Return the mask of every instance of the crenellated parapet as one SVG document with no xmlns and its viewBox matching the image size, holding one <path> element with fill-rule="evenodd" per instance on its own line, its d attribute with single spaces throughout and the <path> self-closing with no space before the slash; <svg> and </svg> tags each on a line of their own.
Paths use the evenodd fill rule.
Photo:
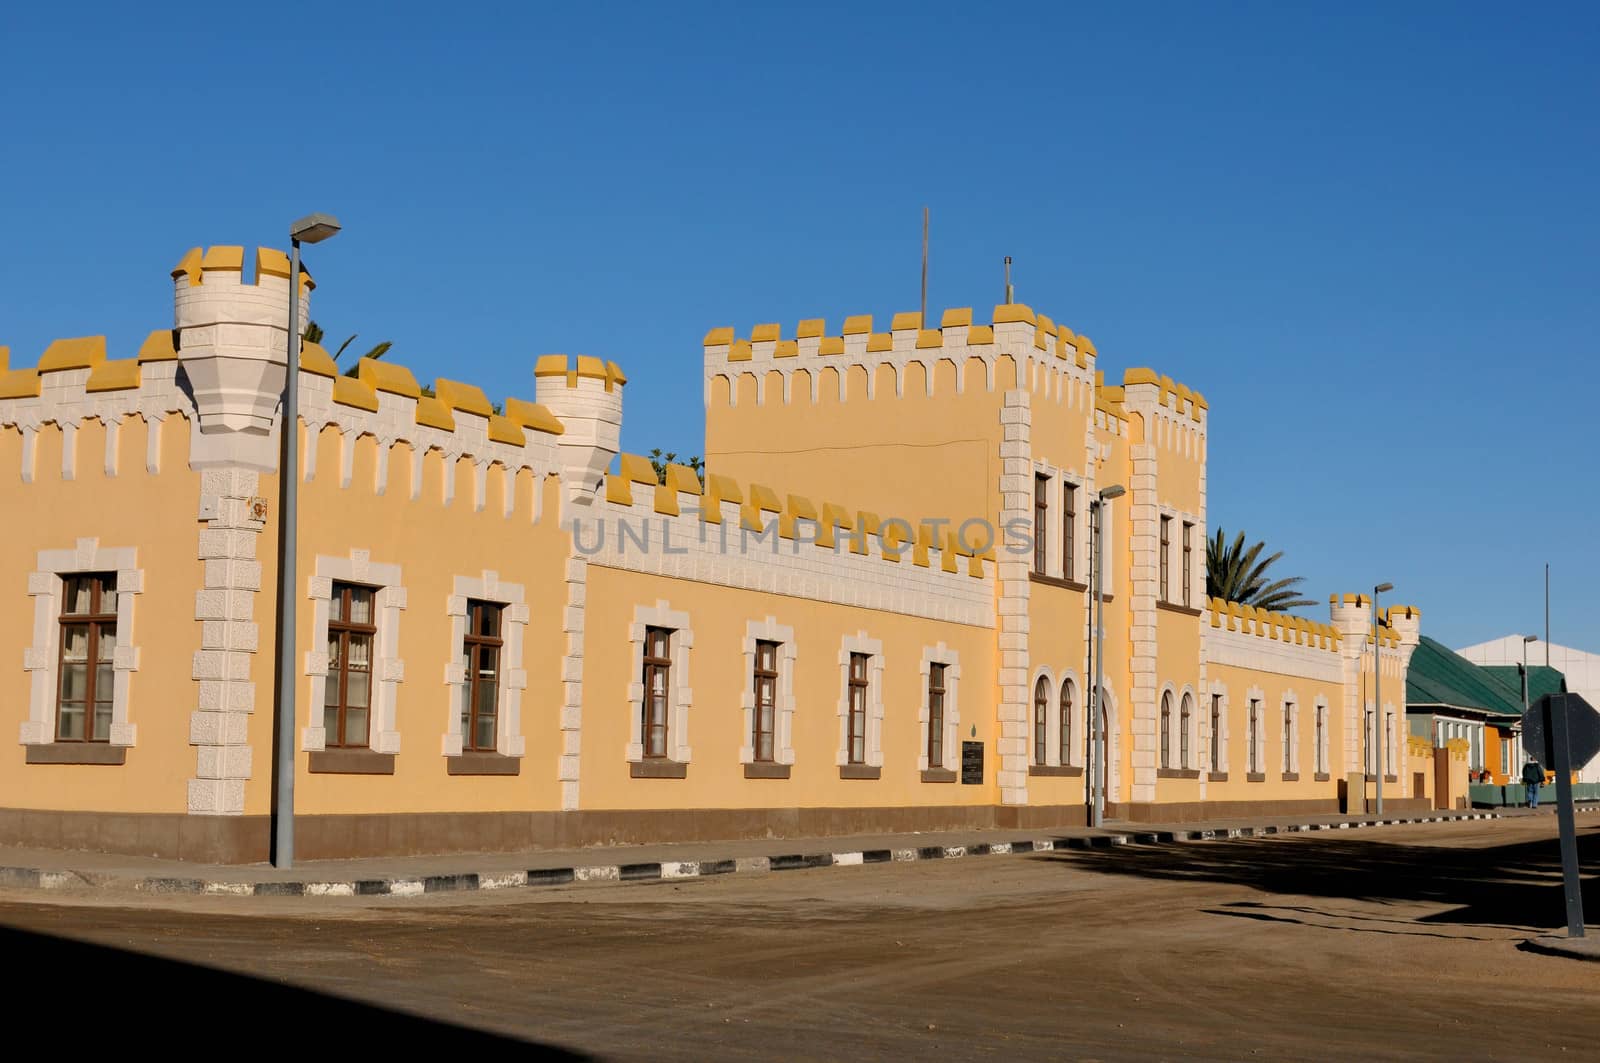
<svg viewBox="0 0 1600 1063">
<path fill-rule="evenodd" d="M 974 324 L 971 308 L 946 309 L 937 328 L 926 328 L 920 311 L 894 314 L 886 331 L 875 331 L 873 315 L 847 316 L 838 334 L 829 334 L 825 319 L 801 320 L 793 338 L 785 338 L 780 324 L 755 325 L 748 337 L 739 337 L 733 327 L 712 328 L 703 339 L 707 403 L 725 387 L 728 401 L 737 404 L 748 389 L 758 404 L 816 402 L 848 398 L 851 371 L 861 373 L 867 398 L 898 396 L 919 387 L 932 396 L 944 387 L 960 392 L 996 389 L 998 370 L 1008 363 L 1017 383 L 1004 386 L 1030 386 L 1068 396 L 1088 410 L 1092 399 L 1093 369 L 1097 353 L 1091 341 L 1021 303 L 995 305 L 989 324 Z"/>
<path fill-rule="evenodd" d="M 1257 607 L 1213 597 L 1208 600 L 1210 626 L 1215 629 L 1238 632 L 1329 652 L 1337 652 L 1343 636 L 1335 627 L 1290 614 L 1270 611 Z"/>
<path fill-rule="evenodd" d="M 928 524 L 914 527 L 909 522 L 711 474 L 703 485 L 692 469 L 669 465 L 662 483 L 647 458 L 623 453 L 618 471 L 605 475 L 604 490 L 585 511 L 573 515 L 574 548 L 592 564 L 660 574 L 987 627 L 993 627 L 996 561 L 993 543 L 969 543 L 958 532 Z"/>
<path fill-rule="evenodd" d="M 1135 368 L 1125 371 L 1121 387 L 1115 391 L 1118 404 L 1124 413 L 1137 413 L 1145 422 L 1145 440 L 1159 447 L 1192 458 L 1203 458 L 1208 409 L 1206 401 L 1200 393 L 1148 368 Z"/>
</svg>

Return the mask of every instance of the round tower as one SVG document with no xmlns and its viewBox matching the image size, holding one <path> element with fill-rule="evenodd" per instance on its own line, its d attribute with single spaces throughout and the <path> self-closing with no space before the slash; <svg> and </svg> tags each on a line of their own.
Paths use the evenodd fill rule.
<svg viewBox="0 0 1600 1063">
<path fill-rule="evenodd" d="M 619 450 L 622 413 L 622 389 L 627 379 L 614 362 L 606 362 L 596 357 L 580 355 L 570 362 L 565 355 L 547 355 L 539 357 L 535 370 L 537 401 L 562 421 L 565 431 L 558 439 L 566 501 L 582 505 L 591 502 L 609 464 Z"/>
<path fill-rule="evenodd" d="M 189 251 L 172 271 L 175 287 L 175 329 L 180 362 L 189 381 L 197 409 L 200 434 L 243 433 L 265 437 L 271 432 L 284 386 L 288 335 L 289 261 L 283 251 L 257 248 L 253 283 L 242 283 L 243 247 L 214 246 L 203 252 L 199 247 Z M 302 268 L 298 328 L 302 334 L 309 317 L 309 291 L 314 285 Z"/>
</svg>

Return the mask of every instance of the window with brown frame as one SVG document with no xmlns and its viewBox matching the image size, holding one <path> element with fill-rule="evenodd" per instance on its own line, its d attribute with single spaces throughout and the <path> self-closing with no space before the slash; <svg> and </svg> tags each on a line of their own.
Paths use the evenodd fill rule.
<svg viewBox="0 0 1600 1063">
<path fill-rule="evenodd" d="M 1064 681 L 1060 693 L 1060 739 L 1059 744 L 1061 765 L 1065 766 L 1070 764 L 1073 702 L 1073 684 L 1069 681 Z"/>
<path fill-rule="evenodd" d="M 1075 580 L 1076 525 L 1076 501 L 1077 489 L 1076 485 L 1068 483 L 1064 485 L 1063 502 L 1063 579 Z"/>
<path fill-rule="evenodd" d="M 1050 707 L 1050 686 L 1048 680 L 1042 676 L 1037 681 L 1035 686 L 1034 753 L 1034 764 L 1044 766 L 1047 762 L 1047 724 Z"/>
<path fill-rule="evenodd" d="M 1159 522 L 1159 600 L 1164 601 L 1171 601 L 1169 582 L 1170 574 L 1170 533 L 1171 517 L 1161 516 Z"/>
<path fill-rule="evenodd" d="M 1282 770 L 1285 774 L 1292 772 L 1292 753 L 1295 736 L 1294 731 L 1294 708 L 1292 703 L 1285 703 L 1283 710 L 1283 741 L 1282 755 L 1283 765 Z"/>
<path fill-rule="evenodd" d="M 774 761 L 776 697 L 778 678 L 778 642 L 758 641 L 756 645 L 754 672 L 753 748 L 755 761 L 770 762 Z"/>
<path fill-rule="evenodd" d="M 849 764 L 866 764 L 866 745 L 868 674 L 870 655 L 861 653 L 851 653 L 850 658 L 848 686 L 848 736 L 847 759 Z"/>
<path fill-rule="evenodd" d="M 1247 762 L 1249 771 L 1255 773 L 1263 770 L 1263 765 L 1260 756 L 1260 703 L 1252 699 L 1249 703 L 1248 723 Z"/>
<path fill-rule="evenodd" d="M 1035 481 L 1033 570 L 1041 575 L 1046 573 L 1047 559 L 1048 493 L 1050 478 L 1044 474 L 1036 474 Z"/>
<path fill-rule="evenodd" d="M 1160 703 L 1159 768 L 1166 769 L 1171 768 L 1171 743 L 1172 701 L 1170 692 L 1164 692 Z"/>
<path fill-rule="evenodd" d="M 1315 709 L 1314 764 L 1316 773 L 1321 774 L 1327 771 L 1324 745 L 1325 733 L 1325 706 L 1318 705 Z"/>
<path fill-rule="evenodd" d="M 328 623 L 328 670 L 325 684 L 324 713 L 325 744 L 326 748 L 366 748 L 369 744 L 369 733 L 373 648 L 376 632 L 374 621 L 375 588 L 336 582 L 332 586 Z"/>
<path fill-rule="evenodd" d="M 493 752 L 497 747 L 498 700 L 501 680 L 502 622 L 503 605 L 469 599 L 467 628 L 463 640 L 463 652 L 466 668 L 466 686 L 462 706 L 461 731 L 464 751 Z"/>
<path fill-rule="evenodd" d="M 1189 770 L 1191 766 L 1190 739 L 1193 713 L 1193 701 L 1191 696 L 1185 692 L 1182 698 L 1179 723 L 1180 751 L 1180 769 Z"/>
<path fill-rule="evenodd" d="M 1182 567 L 1181 571 L 1182 583 L 1181 601 L 1184 606 L 1189 608 L 1192 597 L 1192 541 L 1194 524 L 1184 521 L 1182 528 Z"/>
<path fill-rule="evenodd" d="M 117 640 L 117 594 L 114 573 L 63 575 L 63 598 L 59 626 L 58 686 L 56 740 L 63 742 L 108 742 L 111 727 L 115 679 L 113 663 Z"/>
<path fill-rule="evenodd" d="M 1222 720 L 1221 707 L 1221 695 L 1212 693 L 1211 698 L 1210 733 L 1210 771 L 1214 773 L 1221 773 L 1221 724 Z"/>
<path fill-rule="evenodd" d="M 671 629 L 647 627 L 644 647 L 642 679 L 644 690 L 641 727 L 644 758 L 666 758 L 668 747 L 668 721 L 671 661 Z"/>
<path fill-rule="evenodd" d="M 945 665 L 941 663 L 931 663 L 929 669 L 928 706 L 928 767 L 932 769 L 943 768 L 943 732 L 945 720 L 944 708 L 945 688 Z"/>
</svg>

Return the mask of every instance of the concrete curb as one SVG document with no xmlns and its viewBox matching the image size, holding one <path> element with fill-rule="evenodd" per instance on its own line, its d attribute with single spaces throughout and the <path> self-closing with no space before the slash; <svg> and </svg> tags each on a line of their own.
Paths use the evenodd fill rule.
<svg viewBox="0 0 1600 1063">
<path fill-rule="evenodd" d="M 0 866 L 0 886 L 55 890 L 81 887 L 128 888 L 147 893 L 290 897 L 413 896 L 435 893 L 578 885 L 599 882 L 639 882 L 689 879 L 732 874 L 762 874 L 793 870 L 1043 852 L 1158 845 L 1385 826 L 1504 818 L 1497 812 L 1481 811 L 1339 822 L 1130 832 L 1056 838 L 1040 838 L 965 845 L 785 854 L 733 859 L 631 863 L 376 879 L 239 882 L 180 877 L 126 878 L 69 871 Z"/>
<path fill-rule="evenodd" d="M 1560 956 L 1587 962 L 1600 962 L 1600 937 L 1569 938 L 1561 935 L 1551 934 L 1527 939 L 1521 946 L 1524 950 L 1549 955 Z"/>
</svg>

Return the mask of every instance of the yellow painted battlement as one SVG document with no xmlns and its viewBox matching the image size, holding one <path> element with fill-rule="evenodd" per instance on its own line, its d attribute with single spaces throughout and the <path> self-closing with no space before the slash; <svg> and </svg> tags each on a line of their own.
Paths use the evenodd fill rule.
<svg viewBox="0 0 1600 1063">
<path fill-rule="evenodd" d="M 1340 632 L 1330 625 L 1285 613 L 1275 612 L 1211 596 L 1208 600 L 1210 627 L 1243 633 L 1323 650 L 1336 651 L 1342 640 Z"/>
<path fill-rule="evenodd" d="M 1158 388 L 1159 401 L 1161 405 L 1170 409 L 1180 416 L 1186 416 L 1197 422 L 1201 421 L 1204 413 L 1208 408 L 1205 398 L 1199 393 L 1150 368 L 1133 368 L 1125 371 L 1123 379 L 1123 388 L 1152 385 Z"/>
<path fill-rule="evenodd" d="M 567 356 L 562 354 L 544 354 L 537 359 L 534 371 L 535 379 L 565 378 L 568 387 L 577 389 L 580 380 L 595 380 L 601 383 L 605 391 L 612 391 L 626 384 L 627 379 L 620 367 L 613 361 L 606 361 L 594 356 L 580 355 L 570 362 Z"/>
<path fill-rule="evenodd" d="M 927 327 L 920 312 L 900 312 L 892 315 L 888 332 L 873 331 L 873 314 L 847 316 L 838 335 L 828 336 L 825 319 L 816 318 L 800 321 L 794 339 L 784 340 L 780 323 L 754 325 L 748 337 L 740 338 L 732 326 L 715 327 L 707 332 L 702 343 L 708 354 L 726 357 L 729 362 L 752 361 L 764 356 L 775 358 L 844 356 L 848 338 L 866 335 L 867 353 L 886 353 L 904 345 L 916 350 L 936 350 L 945 346 L 947 339 L 974 347 L 994 344 L 996 326 L 1023 326 L 1031 329 L 1033 346 L 1086 370 L 1097 353 L 1091 341 L 1023 304 L 998 304 L 993 309 L 989 324 L 973 325 L 971 308 L 945 309 L 938 328 Z"/>
<path fill-rule="evenodd" d="M 242 285 L 244 247 L 231 245 L 218 245 L 208 248 L 194 247 L 185 253 L 171 272 L 174 281 L 183 279 L 189 287 L 198 287 L 206 283 Z M 258 246 L 255 256 L 255 270 L 252 285 L 259 286 L 264 277 L 281 278 L 286 284 L 291 272 L 290 258 L 282 250 Z M 311 291 L 316 285 L 302 261 L 300 273 L 302 291 Z"/>
<path fill-rule="evenodd" d="M 37 398 L 42 396 L 43 374 L 88 369 L 85 391 L 93 393 L 137 389 L 142 381 L 141 365 L 153 362 L 176 360 L 178 356 L 170 328 L 151 331 L 134 357 L 112 360 L 107 358 L 106 337 L 102 335 L 59 339 L 52 341 L 41 355 L 35 368 L 10 368 L 10 348 L 0 346 L 0 399 Z"/>
<path fill-rule="evenodd" d="M 806 496 L 782 493 L 762 483 L 742 484 L 730 477 L 710 473 L 703 484 L 691 467 L 668 463 L 663 484 L 649 458 L 634 454 L 618 454 L 618 470 L 604 477 L 604 499 L 612 505 L 629 509 L 643 501 L 634 489 L 648 487 L 652 513 L 680 517 L 686 506 L 697 510 L 701 524 L 721 525 L 724 521 L 723 505 L 737 506 L 739 529 L 763 534 L 776 526 L 779 539 L 806 542 L 799 529 L 806 524 L 816 529 L 812 544 L 831 551 L 846 548 L 855 555 L 874 553 L 888 563 L 899 563 L 908 557 L 914 567 L 933 568 L 935 550 L 939 569 L 948 573 L 962 572 L 976 579 L 992 573 L 996 555 L 992 544 L 980 552 L 964 544 L 955 532 L 946 532 L 935 544 L 932 527 L 895 519 L 886 520 L 871 511 L 851 509 L 826 501 L 819 504 Z"/>
</svg>

